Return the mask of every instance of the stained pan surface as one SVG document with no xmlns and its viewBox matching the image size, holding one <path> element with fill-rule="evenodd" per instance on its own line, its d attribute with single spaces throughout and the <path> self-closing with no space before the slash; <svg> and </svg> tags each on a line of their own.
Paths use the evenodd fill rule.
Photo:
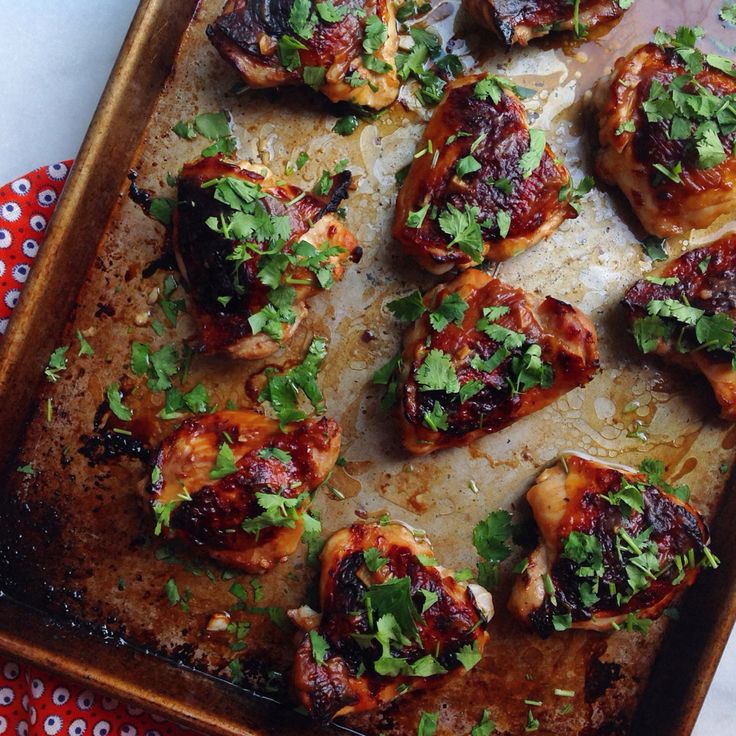
<svg viewBox="0 0 736 736">
<path fill-rule="evenodd" d="M 306 166 L 291 177 L 308 188 L 345 158 L 358 186 L 347 202 L 347 219 L 364 249 L 364 258 L 326 298 L 317 298 L 294 340 L 268 362 L 281 365 L 300 357 L 315 334 L 329 338 L 329 353 L 321 378 L 329 415 L 342 423 L 346 463 L 316 497 L 325 535 L 357 519 L 389 514 L 428 531 L 439 560 L 452 567 L 472 567 L 478 562 L 470 540 L 472 527 L 490 511 L 507 507 L 521 524 L 530 515 L 522 497 L 540 468 L 568 448 L 632 465 L 654 455 L 667 463 L 670 481 L 689 483 L 694 503 L 714 519 L 731 469 L 736 431 L 721 420 L 703 381 L 641 359 L 632 348 L 618 304 L 625 288 L 650 267 L 637 240 L 641 235 L 625 203 L 613 193 L 594 189 L 580 215 L 539 246 L 499 266 L 504 281 L 576 304 L 592 316 L 600 337 L 602 371 L 588 387 L 472 446 L 417 459 L 401 453 L 393 420 L 381 411 L 371 376 L 397 349 L 401 329 L 384 307 L 388 300 L 434 282 L 401 256 L 389 233 L 396 191 L 394 174 L 412 159 L 426 116 L 398 103 L 345 139 L 330 132 L 336 118 L 328 104 L 306 91 L 232 93 L 238 81 L 205 40 L 205 30 L 221 2 L 202 1 L 189 23 L 193 3 L 142 3 L 136 25 L 51 233 L 52 250 L 40 265 L 3 351 L 0 382 L 8 401 L 0 416 L 6 437 L 15 438 L 29 406 L 34 406 L 8 470 L 2 507 L 0 573 L 3 591 L 41 613 L 28 615 L 27 657 L 85 677 L 84 658 L 114 690 L 183 717 L 189 724 L 226 733 L 307 731 L 295 716 L 279 723 L 272 706 L 230 695 L 229 686 L 188 670 L 180 676 L 189 694 L 176 693 L 176 676 L 155 654 L 225 679 L 237 659 L 245 686 L 282 701 L 296 633 L 280 629 L 266 613 L 237 613 L 231 587 L 237 581 L 249 592 L 249 605 L 282 610 L 310 600 L 315 572 L 305 561 L 305 548 L 256 583 L 154 538 L 141 494 L 149 469 L 134 459 L 91 465 L 80 452 L 108 385 L 117 381 L 134 388 L 128 403 L 136 408 L 133 432 L 155 445 L 174 425 L 155 418 L 162 404 L 136 384 L 129 363 L 131 341 L 181 347 L 195 331 L 187 314 L 158 336 L 151 325 L 163 316 L 155 301 L 167 273 L 145 269 L 166 250 L 165 232 L 127 195 L 131 168 L 141 189 L 171 197 L 166 179 L 203 148 L 201 141 L 182 141 L 170 131 L 172 124 L 203 111 L 230 110 L 242 156 L 284 175 L 302 150 L 310 155 Z M 688 733 L 733 620 L 730 523 L 735 513 L 727 504 L 718 515 L 714 549 L 725 562 L 721 570 L 700 580 L 690 594 L 675 632 L 664 618 L 645 636 L 623 632 L 607 636 L 571 631 L 542 640 L 523 631 L 504 611 L 512 570 L 521 549 L 503 566 L 488 654 L 469 676 L 437 690 L 405 697 L 373 714 L 349 719 L 346 726 L 367 734 L 413 734 L 421 711 L 440 712 L 441 733 L 468 733 L 486 707 L 501 733 L 524 734 L 529 700 L 544 703 L 534 711 L 544 734 Z M 616 26 L 580 45 L 566 46 L 559 40 L 508 54 L 478 33 L 452 2 L 437 3 L 427 21 L 434 23 L 468 67 L 494 70 L 540 92 L 529 102 L 532 118 L 577 177 L 591 172 L 586 92 L 617 56 L 649 38 L 656 25 L 705 24 L 713 46 L 729 34 L 717 21 L 720 2 L 638 2 Z M 206 384 L 212 403 L 251 406 L 263 364 L 194 356 L 187 385 Z M 94 636 L 43 634 L 44 614 L 58 621 L 74 619 L 135 645 L 98 656 Z M 234 652 L 228 639 L 205 634 L 210 615 L 225 610 L 252 624 L 243 649 Z M 52 348 L 70 344 L 69 367 L 56 383 L 43 382 L 33 402 L 33 387 Z M 19 608 L 0 600 L 5 619 L 0 645 L 20 651 Z M 70 318 L 48 312 L 48 292 L 62 291 L 72 297 L 86 272 Z M 712 230 L 670 243 L 673 255 L 730 229 L 721 221 Z M 187 609 L 169 603 L 163 586 L 171 579 L 190 595 Z M 95 356 L 77 356 L 76 330 L 84 331 Z M 563 702 L 552 694 L 555 688 L 577 693 Z M 126 672 L 126 660 L 152 662 Z M 14 471 L 32 462 L 33 476 Z M 59 652 L 53 641 L 75 642 Z"/>
</svg>

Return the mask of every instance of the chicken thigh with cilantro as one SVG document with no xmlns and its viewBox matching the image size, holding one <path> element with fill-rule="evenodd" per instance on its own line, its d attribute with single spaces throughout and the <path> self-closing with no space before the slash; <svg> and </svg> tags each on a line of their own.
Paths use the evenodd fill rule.
<svg viewBox="0 0 736 736">
<path fill-rule="evenodd" d="M 736 204 L 736 75 L 733 62 L 721 56 L 701 53 L 695 45 L 703 29 L 679 28 L 675 37 L 658 30 L 654 42 L 639 48 L 617 61 L 611 75 L 598 82 L 594 90 L 593 100 L 598 122 L 600 148 L 596 156 L 596 170 L 600 179 L 621 189 L 646 230 L 656 236 L 667 237 L 711 225 L 720 215 L 732 213 Z"/>
<path fill-rule="evenodd" d="M 670 605 L 678 592 L 693 583 L 701 567 L 717 567 L 718 561 L 708 548 L 708 529 L 698 512 L 687 503 L 688 486 L 674 488 L 663 481 L 664 465 L 651 459 L 642 463 L 642 472 L 569 453 L 541 473 L 527 495 L 541 537 L 539 546 L 529 555 L 525 569 L 517 576 L 508 606 L 512 613 L 543 636 L 570 628 L 606 631 L 622 628 L 646 632 L 648 625 Z"/>
<path fill-rule="evenodd" d="M 554 31 L 573 31 L 577 38 L 585 37 L 590 29 L 619 17 L 625 10 L 632 5 L 634 0 L 463 0 L 463 4 L 479 22 L 497 34 L 508 47 L 514 44 L 525 46 L 534 38 L 545 36 Z"/>
<path fill-rule="evenodd" d="M 653 353 L 690 370 L 702 372 L 710 384 L 721 409 L 721 417 L 736 422 L 736 345 L 735 341 L 736 319 L 736 235 L 729 235 L 707 246 L 694 249 L 665 264 L 653 274 L 637 282 L 626 292 L 623 303 L 629 314 L 633 335 L 639 349 L 646 354 Z"/>
<path fill-rule="evenodd" d="M 308 630 L 297 650 L 291 681 L 298 701 L 314 719 L 323 721 L 376 708 L 404 693 L 438 685 L 450 677 L 462 675 L 479 662 L 488 639 L 486 628 L 493 614 L 492 596 L 481 586 L 458 581 L 451 570 L 438 566 L 428 540 L 401 523 L 359 523 L 336 532 L 327 542 L 321 555 L 320 597 L 321 615 L 306 607 L 288 612 L 294 622 Z"/>
<path fill-rule="evenodd" d="M 402 353 L 373 377 L 375 382 L 388 385 L 388 396 L 395 391 L 404 447 L 414 454 L 426 454 L 442 448 L 469 444 L 484 434 L 495 432 L 546 406 L 565 393 L 590 381 L 598 367 L 597 337 L 589 318 L 571 305 L 551 297 L 541 300 L 474 269 L 463 273 L 452 282 L 439 285 L 422 297 L 418 292 L 390 303 L 389 308 L 397 317 L 415 321 L 405 334 Z"/>
<path fill-rule="evenodd" d="M 219 562 L 254 573 L 266 572 L 296 549 L 306 525 L 318 523 L 306 513 L 315 490 L 328 476 L 338 457 L 341 439 L 341 428 L 331 419 L 307 419 L 280 427 L 278 422 L 253 410 L 223 411 L 188 419 L 163 442 L 158 452 L 151 480 L 151 488 L 157 533 L 181 538 Z"/>
<path fill-rule="evenodd" d="M 318 184 L 319 194 L 308 193 L 288 183 L 276 180 L 266 167 L 249 163 L 232 164 L 216 156 L 185 165 L 178 178 L 178 203 L 173 216 L 173 242 L 178 265 L 189 286 L 193 315 L 199 327 L 199 348 L 205 352 L 227 351 L 233 357 L 247 359 L 263 358 L 275 352 L 283 342 L 292 336 L 307 312 L 306 301 L 318 291 L 329 288 L 343 276 L 345 260 L 358 257 L 360 250 L 353 235 L 335 212 L 346 195 L 352 176 L 346 171 L 332 177 L 324 175 Z"/>
<path fill-rule="evenodd" d="M 508 259 L 550 235 L 565 219 L 577 217 L 577 213 L 570 201 L 574 196 L 569 173 L 563 164 L 558 162 L 542 131 L 529 128 L 526 112 L 517 94 L 523 91 L 506 80 L 489 75 L 479 74 L 457 79 L 447 85 L 445 96 L 430 120 L 398 196 L 393 231 L 394 237 L 402 244 L 404 252 L 432 273 L 442 274 L 452 269 L 466 269 L 479 264 L 486 258 L 496 261 Z"/>
<path fill-rule="evenodd" d="M 502 261 L 530 247 L 555 231 L 566 218 L 576 217 L 577 213 L 570 200 L 573 195 L 569 174 L 565 166 L 557 161 L 541 130 L 530 129 L 525 110 L 518 96 L 523 91 L 502 78 L 476 73 L 449 83 L 444 97 L 427 126 L 396 203 L 393 235 L 402 245 L 405 253 L 416 259 L 422 267 L 436 274 L 476 266 L 484 260 Z"/>
<path fill-rule="evenodd" d="M 381 109 L 391 104 L 398 96 L 399 82 L 395 67 L 398 40 L 394 7 L 390 0 L 324 0 L 317 2 L 310 0 L 228 0 L 221 14 L 207 30 L 208 36 L 223 58 L 234 66 L 250 88 L 264 88 L 291 85 L 307 85 L 321 92 L 333 102 L 344 101 L 374 109 Z"/>
</svg>

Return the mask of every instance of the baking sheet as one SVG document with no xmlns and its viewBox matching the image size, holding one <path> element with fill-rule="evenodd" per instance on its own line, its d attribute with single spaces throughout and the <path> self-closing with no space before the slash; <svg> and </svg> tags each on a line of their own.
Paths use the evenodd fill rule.
<svg viewBox="0 0 736 736">
<path fill-rule="evenodd" d="M 694 502 L 710 517 L 727 477 L 719 467 L 731 465 L 736 434 L 722 421 L 703 381 L 641 360 L 626 336 L 617 303 L 626 287 L 647 268 L 627 206 L 615 195 L 594 190 L 578 220 L 565 223 L 551 239 L 500 267 L 499 275 L 508 282 L 570 301 L 590 313 L 600 334 L 602 373 L 587 387 L 476 445 L 414 460 L 398 451 L 397 431 L 380 409 L 369 376 L 397 349 L 401 331 L 383 305 L 393 297 L 434 282 L 402 257 L 388 235 L 395 191 L 394 173 L 410 160 L 423 125 L 421 114 L 397 105 L 344 140 L 329 132 L 335 119 L 328 104 L 306 91 L 228 93 L 238 80 L 204 39 L 204 27 L 219 11 L 219 2 L 203 2 L 185 37 L 174 71 L 156 106 L 133 164 L 139 186 L 166 194 L 165 178 L 204 146 L 179 140 L 168 129 L 179 119 L 225 107 L 234 115 L 242 158 L 260 161 L 281 174 L 303 149 L 311 159 L 295 178 L 309 186 L 339 159 L 347 158 L 358 185 L 348 203 L 348 221 L 364 247 L 365 257 L 329 295 L 314 300 L 310 315 L 292 343 L 270 362 L 282 363 L 302 353 L 314 333 L 330 338 L 329 356 L 321 377 L 329 414 L 343 424 L 346 465 L 332 480 L 345 499 L 321 491 L 316 502 L 326 534 L 360 517 L 388 512 L 428 531 L 440 560 L 458 568 L 476 563 L 469 530 L 491 510 L 508 506 L 520 520 L 527 513 L 520 499 L 539 469 L 564 449 L 577 448 L 599 457 L 634 463 L 654 454 L 670 466 L 672 479 L 691 484 Z M 220 580 L 222 570 L 176 551 L 159 560 L 139 495 L 147 471 L 129 460 L 91 469 L 77 450 L 108 384 L 128 374 L 128 346 L 133 339 L 158 345 L 192 336 L 194 327 L 186 317 L 158 341 L 149 324 L 161 311 L 150 303 L 165 274 L 143 277 L 143 267 L 162 252 L 164 232 L 124 195 L 115 209 L 62 344 L 82 328 L 97 354 L 78 359 L 70 349 L 70 367 L 57 384 L 45 386 L 16 464 L 33 461 L 35 476 L 12 475 L 3 521 L 15 534 L 4 539 L 4 589 L 39 607 L 103 626 L 136 643 L 214 673 L 225 673 L 233 653 L 226 644 L 203 636 L 206 621 L 214 611 L 232 609 L 231 580 Z M 539 700 L 540 733 L 623 733 L 634 711 L 667 621 L 658 622 L 647 637 L 566 632 L 544 642 L 523 632 L 504 612 L 512 557 L 502 575 L 488 656 L 470 675 L 437 691 L 407 696 L 379 713 L 351 719 L 348 724 L 368 733 L 413 733 L 420 710 L 441 711 L 440 724 L 446 733 L 467 732 L 486 706 L 502 733 L 524 733 L 528 699 Z M 668 27 L 710 19 L 707 27 L 717 30 L 718 2 L 697 2 L 674 10 L 662 1 L 639 2 L 610 33 L 577 47 L 560 47 L 553 41 L 525 50 L 487 55 L 496 42 L 471 35 L 453 51 L 541 92 L 529 105 L 554 147 L 577 176 L 591 171 L 583 106 L 586 91 L 616 55 L 649 38 L 656 19 L 668 17 Z M 274 627 L 266 617 L 254 615 L 246 649 L 239 654 L 249 685 L 276 691 L 294 648 L 293 636 Z M 192 365 L 190 386 L 202 380 L 217 404 L 250 402 L 246 379 L 264 366 L 197 356 Z M 288 563 L 262 579 L 264 598 L 257 605 L 292 606 L 305 601 L 312 576 L 301 549 Z M 162 586 L 171 577 L 191 591 L 190 614 L 168 604 Z M 452 3 L 441 3 L 432 14 L 443 34 L 451 28 Z M 553 688 L 576 690 L 572 713 L 562 715 Z M 726 222 L 674 245 L 673 252 L 710 239 Z M 645 425 L 646 441 L 628 436 L 637 418 Z M 636 412 L 623 412 L 634 399 L 640 404 Z M 52 400 L 52 421 L 47 422 L 47 399 Z M 120 193 L 127 188 L 120 170 Z M 458 29 L 469 26 L 460 15 Z"/>
</svg>

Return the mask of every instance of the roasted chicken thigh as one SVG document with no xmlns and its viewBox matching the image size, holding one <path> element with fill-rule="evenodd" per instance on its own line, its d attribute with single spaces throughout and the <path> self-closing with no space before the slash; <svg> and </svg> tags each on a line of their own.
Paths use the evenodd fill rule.
<svg viewBox="0 0 736 736">
<path fill-rule="evenodd" d="M 511 612 L 543 636 L 570 628 L 606 631 L 623 627 L 642 630 L 670 604 L 677 593 L 694 582 L 700 567 L 715 567 L 719 563 L 707 547 L 709 537 L 706 525 L 696 510 L 676 494 L 686 495 L 686 487 L 674 489 L 662 480 L 663 466 L 653 461 L 641 467 L 647 472 L 641 472 L 574 454 L 566 454 L 558 463 L 542 472 L 527 495 L 541 537 L 539 546 L 529 555 L 526 568 L 516 579 L 509 603 Z"/>
<path fill-rule="evenodd" d="M 280 428 L 278 422 L 253 410 L 219 412 L 188 419 L 163 442 L 158 452 L 151 480 L 151 488 L 157 533 L 182 538 L 217 561 L 254 573 L 264 573 L 296 549 L 304 528 L 304 517 L 316 489 L 328 476 L 338 458 L 341 436 L 338 424 L 330 419 L 309 419 Z"/>
<path fill-rule="evenodd" d="M 340 530 L 329 539 L 321 555 L 320 599 L 321 616 L 304 608 L 289 612 L 291 619 L 308 630 L 297 650 L 292 676 L 297 701 L 317 720 L 326 721 L 336 717 L 373 709 L 409 691 L 426 688 L 468 671 L 479 661 L 488 638 L 486 627 L 493 614 L 492 597 L 482 586 L 456 581 L 453 571 L 437 566 L 429 542 L 401 523 L 362 523 Z"/>
<path fill-rule="evenodd" d="M 596 158 L 596 170 L 600 179 L 621 189 L 646 231 L 662 238 L 709 226 L 722 214 L 732 213 L 736 204 L 736 157 L 733 152 L 736 141 L 736 77 L 732 61 L 719 56 L 702 54 L 696 47 L 697 29 L 682 28 L 674 39 L 659 31 L 656 42 L 640 47 L 616 62 L 613 73 L 596 84 L 593 97 L 598 124 L 599 149 Z"/>
<path fill-rule="evenodd" d="M 452 282 L 440 285 L 426 294 L 417 310 L 422 313 L 405 333 L 400 363 L 397 411 L 402 430 L 404 448 L 415 454 L 426 454 L 442 448 L 468 444 L 484 434 L 495 432 L 551 403 L 558 397 L 591 380 L 598 367 L 597 339 L 594 328 L 587 317 L 574 307 L 551 297 L 539 300 L 478 270 L 471 270 L 463 273 Z"/>
<path fill-rule="evenodd" d="M 532 38 L 544 36 L 554 31 L 573 31 L 578 38 L 585 36 L 588 30 L 619 17 L 631 3 L 623 0 L 581 0 L 577 2 L 570 0 L 463 0 L 463 4 L 478 21 L 497 34 L 506 45 L 519 44 L 525 47 Z"/>
<path fill-rule="evenodd" d="M 397 98 L 399 86 L 395 63 L 398 41 L 393 3 L 388 0 L 352 0 L 316 2 L 309 0 L 228 0 L 221 14 L 207 30 L 208 36 L 223 58 L 233 65 L 250 87 L 261 88 L 306 84 L 318 90 L 334 102 L 344 101 L 379 110 L 389 105 Z"/>
<path fill-rule="evenodd" d="M 507 259 L 551 234 L 567 218 L 576 217 L 576 212 L 568 200 L 570 177 L 564 165 L 557 161 L 542 132 L 529 129 L 526 112 L 511 83 L 496 77 L 481 74 L 460 78 L 448 84 L 446 94 L 432 116 L 398 197 L 393 232 L 407 254 L 432 273 L 441 274 L 453 269 L 466 269 L 479 264 L 486 258 L 496 261 Z"/>
<path fill-rule="evenodd" d="M 664 265 L 653 274 L 637 282 L 626 292 L 623 303 L 629 314 L 635 340 L 642 353 L 653 353 L 689 369 L 702 372 L 710 384 L 721 407 L 721 416 L 730 421 L 736 421 L 736 241 L 736 235 L 729 235 L 707 246 L 695 249 Z"/>
<path fill-rule="evenodd" d="M 307 311 L 305 301 L 321 289 L 328 289 L 343 276 L 345 260 L 360 253 L 355 238 L 335 212 L 346 193 L 351 177 L 349 171 L 336 175 L 324 185 L 324 196 L 305 192 L 290 184 L 276 181 L 268 168 L 248 163 L 233 164 L 213 156 L 185 165 L 178 179 L 178 204 L 173 217 L 173 240 L 178 265 L 189 286 L 193 315 L 199 327 L 199 348 L 205 352 L 226 351 L 234 357 L 248 359 L 263 358 L 275 352 L 283 342 L 293 335 Z"/>
</svg>

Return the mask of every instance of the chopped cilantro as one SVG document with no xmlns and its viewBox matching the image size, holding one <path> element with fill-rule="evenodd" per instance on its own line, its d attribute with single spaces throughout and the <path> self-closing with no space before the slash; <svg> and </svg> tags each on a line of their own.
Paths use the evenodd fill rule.
<svg viewBox="0 0 736 736">
<path fill-rule="evenodd" d="M 437 349 L 431 349 L 416 372 L 416 378 L 421 390 L 426 391 L 439 390 L 448 393 L 459 393 L 460 386 L 451 357 L 446 353 Z"/>
<path fill-rule="evenodd" d="M 530 128 L 529 133 L 530 139 L 529 148 L 527 152 L 523 154 L 519 161 L 519 166 L 525 179 L 530 177 L 533 172 L 539 167 L 546 148 L 546 137 L 543 131 Z"/>
<path fill-rule="evenodd" d="M 464 315 L 468 308 L 468 304 L 457 292 L 453 292 L 443 297 L 439 305 L 430 310 L 429 319 L 431 326 L 435 331 L 440 332 L 444 330 L 451 322 L 459 326 L 462 326 Z"/>
<path fill-rule="evenodd" d="M 365 565 L 371 572 L 375 572 L 382 567 L 388 562 L 388 558 L 382 557 L 379 550 L 375 547 L 371 547 L 364 551 L 363 556 Z"/>
<path fill-rule="evenodd" d="M 420 317 L 426 311 L 421 292 L 416 290 L 405 297 L 394 300 L 388 303 L 387 307 L 392 314 L 398 319 L 404 321 L 414 321 Z"/>
<path fill-rule="evenodd" d="M 69 346 L 64 346 L 55 349 L 52 353 L 44 372 L 48 381 L 53 383 L 58 381 L 60 373 L 67 369 L 66 354 L 69 350 Z"/>
<path fill-rule="evenodd" d="M 434 736 L 437 729 L 438 721 L 438 714 L 423 711 L 422 710 L 417 728 L 417 736 Z"/>
<path fill-rule="evenodd" d="M 234 473 L 238 472 L 238 468 L 235 462 L 234 455 L 231 446 L 227 441 L 223 441 L 219 449 L 214 465 L 209 473 L 209 479 L 220 479 Z"/>
<path fill-rule="evenodd" d="M 326 656 L 329 649 L 329 645 L 326 639 L 313 629 L 309 631 L 309 636 L 313 658 L 318 665 L 323 665 L 325 662 Z"/>
<path fill-rule="evenodd" d="M 107 386 L 106 393 L 107 401 L 110 409 L 116 417 L 124 421 L 131 421 L 133 416 L 133 411 L 129 408 L 123 405 L 122 400 L 122 394 L 119 383 L 114 383 Z"/>
</svg>

